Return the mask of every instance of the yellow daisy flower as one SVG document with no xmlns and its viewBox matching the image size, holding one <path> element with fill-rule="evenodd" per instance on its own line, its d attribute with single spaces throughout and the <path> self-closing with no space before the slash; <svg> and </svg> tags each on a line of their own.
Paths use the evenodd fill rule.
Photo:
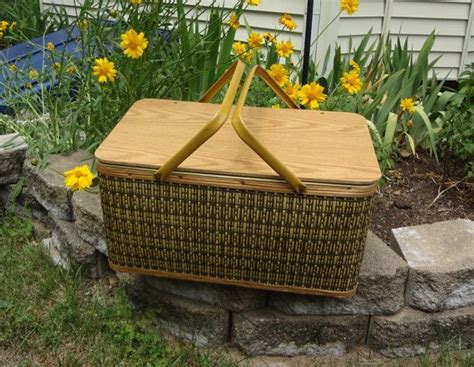
<svg viewBox="0 0 474 367">
<path fill-rule="evenodd" d="M 270 107 L 273 109 L 281 109 L 281 105 L 278 103 L 273 105 Z"/>
<path fill-rule="evenodd" d="M 296 100 L 298 97 L 298 92 L 300 91 L 301 87 L 301 85 L 297 83 L 293 83 L 289 82 L 288 83 L 285 88 L 285 92 L 293 99 Z"/>
<path fill-rule="evenodd" d="M 412 98 L 406 98 L 401 100 L 400 105 L 402 112 L 408 112 L 413 113 L 415 112 L 415 108 L 414 101 Z"/>
<path fill-rule="evenodd" d="M 9 29 L 10 31 L 14 31 L 15 27 L 16 29 L 17 22 L 14 21 L 10 24 Z"/>
<path fill-rule="evenodd" d="M 49 51 L 53 51 L 55 48 L 54 44 L 52 42 L 48 42 L 47 44 L 47 48 Z"/>
<path fill-rule="evenodd" d="M 14 64 L 10 64 L 9 67 L 10 72 L 15 73 L 18 69 L 16 65 Z"/>
<path fill-rule="evenodd" d="M 343 11 L 347 12 L 348 15 L 351 15 L 357 11 L 359 6 L 359 0 L 341 0 L 341 11 Z"/>
<path fill-rule="evenodd" d="M 311 84 L 307 84 L 303 86 L 301 90 L 298 92 L 298 96 L 302 105 L 307 106 L 312 110 L 319 109 L 319 102 L 324 102 L 327 97 L 324 93 L 324 87 L 323 87 L 317 83 L 313 82 Z"/>
<path fill-rule="evenodd" d="M 61 67 L 61 64 L 59 62 L 55 62 L 52 66 L 52 67 L 55 71 L 59 71 Z"/>
<path fill-rule="evenodd" d="M 240 58 L 248 63 L 250 63 L 250 62 L 252 58 L 252 54 L 248 49 L 246 45 L 246 44 L 236 41 L 238 42 L 234 42 L 233 47 L 232 45 L 234 55 Z"/>
<path fill-rule="evenodd" d="M 122 40 L 120 43 L 120 47 L 124 50 L 124 54 L 128 57 L 135 59 L 140 58 L 143 54 L 148 45 L 148 41 L 145 37 L 143 32 L 138 34 L 134 29 L 131 29 L 120 36 Z"/>
<path fill-rule="evenodd" d="M 352 95 L 356 93 L 361 91 L 362 87 L 362 83 L 360 79 L 359 74 L 354 70 L 352 70 L 352 71 L 348 73 L 346 71 L 343 75 L 340 80 L 341 80 L 342 86 L 346 89 L 348 93 Z"/>
<path fill-rule="evenodd" d="M 64 172 L 64 185 L 74 191 L 81 191 L 86 189 L 90 187 L 93 181 L 94 176 L 87 165 L 79 166 L 71 170 Z"/>
<path fill-rule="evenodd" d="M 263 34 L 264 39 L 268 42 L 270 42 L 276 46 L 277 40 L 276 36 L 271 33 L 267 32 Z"/>
<path fill-rule="evenodd" d="M 142 0 L 130 0 L 130 3 L 134 5 L 140 5 L 142 2 Z"/>
<path fill-rule="evenodd" d="M 7 29 L 9 25 L 10 24 L 6 21 L 1 21 L 0 24 L 0 31 L 5 32 Z"/>
<path fill-rule="evenodd" d="M 77 68 L 73 65 L 72 65 L 70 66 L 66 69 L 67 74 L 68 73 L 69 74 L 73 74 L 77 72 Z"/>
<path fill-rule="evenodd" d="M 279 64 L 273 64 L 268 71 L 268 72 L 272 77 L 281 87 L 285 86 L 288 82 L 288 71 L 283 65 Z"/>
<path fill-rule="evenodd" d="M 359 65 L 353 60 L 351 60 L 350 62 L 351 68 L 352 66 L 353 71 L 358 72 L 356 73 L 360 74 L 360 70 L 361 70 Z"/>
<path fill-rule="evenodd" d="M 98 78 L 99 83 L 114 82 L 117 72 L 115 69 L 114 63 L 109 61 L 106 57 L 103 58 L 99 58 L 95 60 L 95 64 L 93 67 L 93 75 Z"/>
<path fill-rule="evenodd" d="M 39 72 L 35 69 L 31 69 L 33 70 L 30 70 L 28 75 L 29 77 L 29 79 L 34 80 L 38 80 L 39 76 Z"/>
<path fill-rule="evenodd" d="M 294 52 L 293 44 L 292 44 L 291 40 L 287 40 L 289 41 L 281 41 L 277 44 L 276 49 L 279 56 L 282 57 L 287 58 L 291 56 Z"/>
<path fill-rule="evenodd" d="M 279 19 L 279 23 L 290 30 L 291 31 L 295 30 L 297 28 L 297 24 L 289 14 L 285 13 Z"/>
<path fill-rule="evenodd" d="M 250 47 L 251 48 L 259 48 L 264 45 L 264 41 L 263 36 L 256 32 L 251 32 L 248 38 L 248 44 Z"/>
<path fill-rule="evenodd" d="M 228 25 L 235 30 L 239 29 L 240 25 L 240 23 L 238 17 L 235 15 L 231 15 L 227 22 Z"/>
<path fill-rule="evenodd" d="M 246 0 L 248 5 L 253 6 L 258 6 L 260 4 L 261 0 Z"/>
</svg>

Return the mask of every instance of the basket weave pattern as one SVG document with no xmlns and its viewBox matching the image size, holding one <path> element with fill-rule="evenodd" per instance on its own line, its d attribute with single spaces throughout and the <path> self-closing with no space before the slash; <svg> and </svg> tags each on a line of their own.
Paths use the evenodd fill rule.
<svg viewBox="0 0 474 367">
<path fill-rule="evenodd" d="M 372 199 L 368 197 L 338 197 L 303 195 L 222 188 L 115 177 L 100 174 L 101 201 L 103 207 L 109 259 L 112 264 L 122 267 L 183 274 L 224 280 L 250 282 L 260 286 L 274 286 L 314 289 L 336 292 L 347 292 L 355 289 L 363 253 Z"/>
</svg>

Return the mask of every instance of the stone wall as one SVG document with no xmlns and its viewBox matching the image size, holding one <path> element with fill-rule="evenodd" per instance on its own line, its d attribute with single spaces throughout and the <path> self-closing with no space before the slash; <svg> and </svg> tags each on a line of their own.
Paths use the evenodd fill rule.
<svg viewBox="0 0 474 367">
<path fill-rule="evenodd" d="M 474 224 L 467 219 L 393 230 L 393 240 L 389 247 L 372 233 L 368 234 L 358 290 L 354 297 L 347 299 L 291 294 L 146 276 L 131 276 L 130 296 L 137 302 L 156 311 L 157 321 L 161 327 L 176 336 L 194 342 L 197 346 L 233 344 L 248 355 L 287 355 L 341 356 L 357 346 L 364 345 L 389 357 L 412 356 L 452 346 L 470 348 L 474 343 Z M 91 276 L 100 276 L 107 267 L 106 258 L 107 252 L 99 194 L 97 188 L 84 192 L 70 192 L 64 186 L 61 173 L 76 166 L 91 162 L 90 154 L 80 151 L 66 157 L 57 155 L 50 156 L 47 168 L 40 168 L 28 159 L 24 160 L 26 146 L 19 140 L 15 147 L 0 148 L 0 197 L 5 207 L 14 204 L 8 197 L 18 185 L 17 181 L 24 177 L 22 193 L 14 200 L 17 212 L 30 214 L 34 224 L 35 234 L 56 265 L 68 268 L 73 260 L 86 268 Z"/>
</svg>

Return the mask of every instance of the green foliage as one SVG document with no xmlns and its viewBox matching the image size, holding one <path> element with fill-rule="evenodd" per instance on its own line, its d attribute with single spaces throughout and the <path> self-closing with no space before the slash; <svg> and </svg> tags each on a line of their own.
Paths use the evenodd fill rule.
<svg viewBox="0 0 474 367">
<path fill-rule="evenodd" d="M 465 163 L 467 177 L 471 179 L 474 178 L 474 64 L 470 64 L 467 68 L 460 76 L 458 93 L 452 96 L 448 103 L 447 109 L 443 116 L 443 125 L 438 136 L 438 145 L 440 146 L 444 162 L 448 168 L 450 163 L 454 159 Z"/>
<path fill-rule="evenodd" d="M 111 288 L 106 279 L 101 282 L 92 282 L 84 278 L 79 267 L 66 271 L 52 266 L 50 261 L 37 244 L 30 242 L 31 225 L 29 221 L 8 215 L 0 227 L 0 318 L 1 322 L 0 333 L 0 364 L 12 365 L 23 364 L 36 364 L 39 360 L 48 365 L 133 366 L 230 366 L 234 364 L 210 350 L 199 350 L 183 345 L 170 346 L 157 331 L 152 313 L 135 308 L 128 300 L 126 282 L 121 282 L 117 288 Z M 14 361 L 3 360 L 10 354 Z"/>
</svg>

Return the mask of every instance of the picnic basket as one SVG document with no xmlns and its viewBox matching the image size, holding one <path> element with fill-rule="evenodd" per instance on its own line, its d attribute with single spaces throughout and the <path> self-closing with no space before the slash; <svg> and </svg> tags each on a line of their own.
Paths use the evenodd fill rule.
<svg viewBox="0 0 474 367">
<path fill-rule="evenodd" d="M 115 270 L 182 279 L 298 293 L 348 297 L 354 294 L 363 254 L 372 199 L 380 173 L 365 119 L 358 114 L 301 110 L 269 76 L 261 67 L 255 67 L 249 72 L 234 110 L 232 106 L 245 67 L 239 62 L 229 69 L 201 100 L 206 102 L 232 77 L 222 105 L 207 103 L 149 99 L 136 102 L 97 150 L 96 154 L 110 266 Z M 256 73 L 289 105 L 290 109 L 244 107 L 249 88 Z M 233 123 L 224 123 L 231 114 Z"/>
</svg>

